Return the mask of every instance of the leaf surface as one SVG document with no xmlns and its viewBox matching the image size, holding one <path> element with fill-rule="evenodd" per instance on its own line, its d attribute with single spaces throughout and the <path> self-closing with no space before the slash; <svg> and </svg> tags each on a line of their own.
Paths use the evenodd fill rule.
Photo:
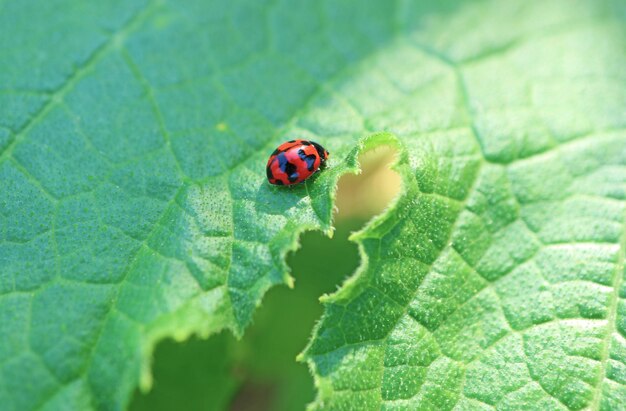
<svg viewBox="0 0 626 411">
<path fill-rule="evenodd" d="M 623 277 L 626 174 L 624 7 L 617 2 L 417 2 L 260 2 L 230 1 L 20 2 L 0 2 L 0 26 L 9 34 L 0 38 L 0 335 L 0 403 L 7 409 L 122 409 L 139 380 L 149 386 L 148 358 L 155 342 L 165 336 L 208 335 L 226 327 L 241 336 L 264 292 L 272 285 L 290 283 L 284 258 L 304 229 L 330 230 L 335 183 L 340 174 L 357 169 L 356 157 L 362 149 L 386 143 L 397 147 L 404 191 L 392 208 L 357 235 L 365 258 L 361 270 L 326 302 L 326 312 L 305 354 L 319 383 L 318 408 L 325 409 L 446 409 L 517 408 L 529 405 L 538 409 L 617 409 L 626 405 Z M 266 185 L 263 164 L 275 146 L 293 137 L 315 139 L 331 151 L 330 169 L 305 185 L 286 190 Z"/>
</svg>

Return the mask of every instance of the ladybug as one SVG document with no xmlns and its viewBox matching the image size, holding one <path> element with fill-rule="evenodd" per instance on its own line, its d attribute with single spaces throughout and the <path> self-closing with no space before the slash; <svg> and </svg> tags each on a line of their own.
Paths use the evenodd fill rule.
<svg viewBox="0 0 626 411">
<path fill-rule="evenodd" d="M 288 141 L 282 144 L 270 155 L 266 168 L 267 177 L 270 184 L 277 185 L 292 185 L 302 183 L 325 166 L 329 154 L 327 150 L 317 143 L 312 141 L 299 139 Z"/>
</svg>

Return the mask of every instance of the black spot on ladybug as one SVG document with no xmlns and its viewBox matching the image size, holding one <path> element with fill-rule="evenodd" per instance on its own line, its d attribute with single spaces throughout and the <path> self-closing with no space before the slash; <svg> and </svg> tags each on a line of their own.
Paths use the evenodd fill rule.
<svg viewBox="0 0 626 411">
<path fill-rule="evenodd" d="M 298 156 L 299 156 L 301 160 L 305 161 L 307 165 L 307 169 L 310 171 L 313 171 L 316 158 L 316 156 L 311 154 L 312 155 L 307 155 L 305 154 L 303 149 L 299 149 L 301 150 L 298 150 Z"/>
<path fill-rule="evenodd" d="M 295 143 L 296 140 L 289 140 L 288 143 Z"/>
<path fill-rule="evenodd" d="M 279 163 L 279 168 L 281 171 L 286 173 L 286 165 L 288 162 L 287 157 L 286 159 L 285 153 L 282 152 L 277 155 L 277 159 Z"/>
<path fill-rule="evenodd" d="M 273 173 L 271 169 L 272 168 L 268 166 L 266 169 L 266 172 L 268 180 L 270 180 L 274 179 L 274 177 Z"/>
<path fill-rule="evenodd" d="M 277 155 L 280 151 L 278 148 L 276 149 L 272 152 L 271 156 L 273 156 Z"/>
<path fill-rule="evenodd" d="M 292 182 L 296 181 L 298 179 L 299 175 L 297 171 L 297 166 L 289 162 L 287 162 L 285 167 L 285 171 L 288 176 L 289 181 Z"/>
<path fill-rule="evenodd" d="M 287 175 L 289 181 L 292 182 L 297 180 L 299 175 L 297 172 L 297 166 L 287 161 L 286 154 L 281 152 L 277 157 L 279 164 L 279 169 Z"/>
<path fill-rule="evenodd" d="M 272 184 L 278 185 L 282 185 L 281 186 L 285 184 L 280 180 L 275 180 L 276 181 Z"/>
<path fill-rule="evenodd" d="M 310 146 L 312 144 L 308 141 L 304 140 L 300 142 L 302 143 L 301 144 L 306 146 Z"/>
</svg>

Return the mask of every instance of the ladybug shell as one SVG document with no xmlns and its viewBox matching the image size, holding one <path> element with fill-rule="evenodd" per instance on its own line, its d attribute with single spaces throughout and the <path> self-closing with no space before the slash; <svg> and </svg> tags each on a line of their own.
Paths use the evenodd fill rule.
<svg viewBox="0 0 626 411">
<path fill-rule="evenodd" d="M 280 145 L 271 155 L 267 163 L 266 170 L 268 180 L 270 184 L 279 185 L 291 185 L 301 183 L 325 166 L 329 154 L 320 144 L 307 140 L 291 140 Z"/>
</svg>

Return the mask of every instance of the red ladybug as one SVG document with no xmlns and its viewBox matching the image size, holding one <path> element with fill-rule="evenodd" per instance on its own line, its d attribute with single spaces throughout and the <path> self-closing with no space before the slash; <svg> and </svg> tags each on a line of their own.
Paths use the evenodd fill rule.
<svg viewBox="0 0 626 411">
<path fill-rule="evenodd" d="M 279 185 L 292 185 L 304 182 L 304 181 L 324 167 L 329 154 L 322 146 L 317 143 L 312 141 L 298 139 L 300 140 L 291 140 L 282 144 L 273 152 L 269 158 L 266 168 L 267 177 L 270 184 Z"/>
</svg>

